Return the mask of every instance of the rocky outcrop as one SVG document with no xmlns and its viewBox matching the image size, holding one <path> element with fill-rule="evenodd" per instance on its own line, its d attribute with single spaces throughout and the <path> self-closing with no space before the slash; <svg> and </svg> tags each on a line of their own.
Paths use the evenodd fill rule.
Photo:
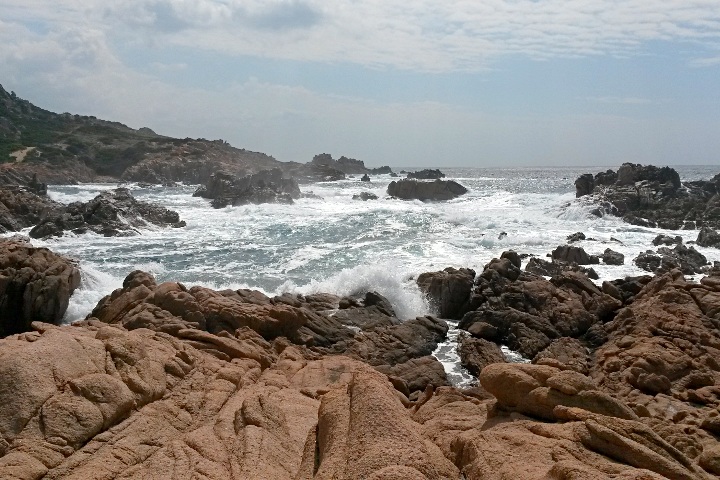
<svg viewBox="0 0 720 480">
<path fill-rule="evenodd" d="M 578 272 L 583 274 L 592 279 L 598 279 L 599 277 L 597 273 L 594 269 L 581 266 L 576 264 L 557 261 L 550 262 L 533 256 L 527 263 L 525 269 L 526 272 L 532 273 L 543 276 L 550 276 L 550 277 L 562 274 L 564 272 Z"/>
<path fill-rule="evenodd" d="M 706 247 L 711 247 L 720 248 L 720 233 L 707 227 L 700 228 L 696 242 L 699 246 Z"/>
<path fill-rule="evenodd" d="M 545 349 L 556 339 L 563 337 L 577 338 L 592 345 L 602 338 L 596 331 L 605 322 L 613 318 L 615 313 L 622 305 L 621 301 L 602 291 L 583 274 L 575 272 L 563 272 L 550 280 L 519 270 L 518 261 L 514 263 L 511 258 L 493 259 L 476 279 L 469 299 L 470 311 L 463 316 L 459 326 L 474 336 L 500 344 L 505 344 L 529 359 Z"/>
<path fill-rule="evenodd" d="M 604 264 L 611 265 L 624 265 L 624 256 L 622 253 L 614 251 L 608 247 L 603 253 L 601 257 Z"/>
<path fill-rule="evenodd" d="M 579 247 L 567 245 L 561 245 L 551 252 L 551 256 L 554 261 L 573 263 L 578 265 L 599 264 L 599 260 L 597 256 L 592 255 L 588 255 L 582 247 Z"/>
<path fill-rule="evenodd" d="M 616 215 L 628 222 L 637 225 L 670 229 L 675 230 L 683 228 L 692 229 L 704 226 L 716 229 L 720 228 L 720 173 L 708 181 L 681 182 L 678 174 L 673 168 L 648 166 L 626 163 L 621 166 L 617 173 L 610 171 L 595 175 L 586 174 L 576 179 L 576 197 L 592 195 L 592 201 L 599 206 L 595 213 Z"/>
<path fill-rule="evenodd" d="M 449 180 L 436 180 L 432 182 L 419 181 L 407 179 L 403 179 L 398 181 L 392 181 L 389 185 L 387 191 L 388 195 L 405 200 L 409 200 L 414 199 L 424 201 L 441 201 L 450 200 L 469 192 L 466 188 L 455 181 Z"/>
<path fill-rule="evenodd" d="M 185 222 L 180 220 L 178 213 L 160 206 L 136 200 L 127 188 L 118 188 L 111 191 L 104 192 L 88 202 L 74 202 L 61 209 L 57 208 L 44 215 L 37 225 L 30 231 L 30 236 L 34 238 L 44 238 L 52 236 L 62 236 L 65 231 L 71 231 L 77 234 L 82 234 L 89 231 L 106 236 L 112 236 L 133 235 L 138 233 L 137 229 L 151 225 L 180 228 L 185 226 Z"/>
<path fill-rule="evenodd" d="M 566 331 L 537 353 L 532 364 L 506 364 L 495 340 L 463 336 L 460 353 L 478 373 L 482 388 L 459 389 L 441 385 L 436 375 L 443 369 L 428 353 L 448 329 L 443 321 L 427 316 L 400 323 L 387 299 L 372 291 L 358 297 L 286 294 L 271 298 L 252 290 L 213 290 L 170 282 L 158 284 L 146 272 L 132 272 L 119 289 L 101 301 L 88 319 L 69 327 L 33 322 L 33 330 L 0 340 L 0 477 L 25 480 L 71 478 L 94 480 L 111 478 L 356 479 L 510 480 L 515 479 L 653 479 L 708 480 L 717 474 L 720 461 L 720 380 L 719 348 L 720 276 L 707 275 L 700 283 L 687 282 L 677 270 L 663 276 L 631 278 L 604 283 L 601 291 L 580 274 L 566 273 L 548 281 L 519 270 L 519 256 L 511 252 L 489 263 L 472 287 L 471 305 L 480 305 L 470 313 L 515 310 L 510 329 L 522 324 L 531 331 Z M 591 318 L 597 318 L 583 334 L 579 334 Z"/>
<path fill-rule="evenodd" d="M 0 337 L 28 331 L 33 321 L 52 323 L 59 323 L 66 312 L 71 294 L 80 284 L 80 272 L 75 263 L 69 259 L 55 254 L 46 248 L 36 248 L 21 239 L 9 238 L 0 240 Z"/>
<path fill-rule="evenodd" d="M 475 271 L 467 268 L 456 269 L 451 266 L 442 271 L 421 273 L 416 280 L 420 289 L 427 297 L 431 306 L 441 318 L 460 319 L 469 309 L 470 295 L 475 277 Z"/>
<path fill-rule="evenodd" d="M 166 282 L 158 285 L 152 277 L 142 271 L 135 271 L 126 278 L 122 287 L 100 301 L 90 316 L 108 324 L 120 325 L 128 329 L 145 328 L 170 334 L 184 336 L 191 330 L 200 330 L 225 338 L 231 333 L 243 328 L 252 329 L 268 341 L 283 337 L 296 344 L 304 345 L 322 354 L 340 354 L 352 357 L 388 371 L 412 360 L 430 355 L 446 335 L 448 328 L 444 322 L 433 317 L 420 317 L 402 322 L 396 318 L 393 309 L 384 297 L 369 291 L 362 301 L 325 295 L 304 297 L 288 295 L 270 298 L 259 292 L 246 290 L 229 290 L 219 291 L 197 286 L 189 288 L 175 282 Z M 433 359 L 436 365 L 427 362 L 423 365 L 431 371 L 425 377 L 442 385 L 447 384 L 439 362 Z M 213 349 L 223 352 L 231 346 L 214 345 Z M 423 390 L 427 383 L 417 386 Z M 405 383 L 412 383 L 410 376 Z"/>
<path fill-rule="evenodd" d="M 431 180 L 445 178 L 446 175 L 438 169 L 424 169 L 422 170 L 408 173 L 407 176 L 408 179 L 412 179 Z"/>
<path fill-rule="evenodd" d="M 339 171 L 345 174 L 391 174 L 392 170 L 389 166 L 385 166 L 371 169 L 366 167 L 363 161 L 343 156 L 336 160 L 330 154 L 325 153 L 314 156 L 312 160 L 308 165 L 329 168 Z"/>
<path fill-rule="evenodd" d="M 11 232 L 16 232 L 28 227 L 34 226 L 45 216 L 62 210 L 63 206 L 58 203 L 53 201 L 45 195 L 40 195 L 34 192 L 29 187 L 11 186 L 0 187 L 0 233 Z"/>
<path fill-rule="evenodd" d="M 680 242 L 674 248 L 664 247 L 657 248 L 657 253 L 649 250 L 638 255 L 633 261 L 636 265 L 644 270 L 655 273 L 664 273 L 675 269 L 679 269 L 684 273 L 689 275 L 706 272 L 710 268 L 706 257 L 699 252 L 692 246 L 688 247 Z"/>
<path fill-rule="evenodd" d="M 236 206 L 236 205 L 268 203 L 279 203 L 292 204 L 294 199 L 300 198 L 301 194 L 298 184 L 294 179 L 284 178 L 282 170 L 276 168 L 239 178 L 223 173 L 216 173 L 211 177 L 206 185 L 200 186 L 193 195 L 212 200 L 211 205 L 216 208 L 222 208 L 229 205 Z"/>
<path fill-rule="evenodd" d="M 457 352 L 461 360 L 461 365 L 469 371 L 473 376 L 479 376 L 481 371 L 489 365 L 497 363 L 505 363 L 506 361 L 499 346 L 494 343 L 481 338 L 477 338 L 467 335 L 461 335 L 458 340 Z"/>
<path fill-rule="evenodd" d="M 360 200 L 365 201 L 372 200 L 376 200 L 379 198 L 374 193 L 368 192 L 362 192 L 358 194 L 354 194 L 352 198 L 354 200 Z"/>
</svg>

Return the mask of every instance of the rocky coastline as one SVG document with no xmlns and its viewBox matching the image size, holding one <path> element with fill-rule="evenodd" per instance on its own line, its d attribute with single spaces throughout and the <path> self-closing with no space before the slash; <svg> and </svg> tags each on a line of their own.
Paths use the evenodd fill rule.
<svg viewBox="0 0 720 480">
<path fill-rule="evenodd" d="M 438 315 L 400 320 L 388 300 L 374 291 L 355 298 L 327 294 L 267 296 L 254 290 L 216 290 L 169 281 L 160 283 L 143 271 L 130 272 L 121 287 L 102 299 L 84 320 L 73 325 L 58 325 L 70 294 L 80 281 L 76 264 L 18 239 L 2 239 L 2 334 L 0 351 L 0 477 L 20 479 L 65 478 L 163 478 L 169 470 L 178 475 L 218 478 L 366 479 L 542 479 L 711 479 L 720 474 L 720 275 L 712 270 L 699 282 L 688 281 L 678 269 L 653 276 L 620 279 L 597 286 L 581 271 L 563 270 L 549 278 L 521 269 L 520 255 L 510 250 L 487 264 L 482 272 L 450 268 L 416 278 Z M 480 381 L 473 388 L 450 387 L 442 365 L 430 354 L 449 332 L 443 318 L 458 319 L 463 330 L 457 349 L 463 363 Z M 530 359 L 530 363 L 508 363 L 498 345 L 508 345 Z M 557 262 L 577 258 L 580 253 L 559 248 Z M 32 310 L 39 305 L 54 305 L 41 311 Z"/>
<path fill-rule="evenodd" d="M 639 164 L 625 163 L 617 171 L 609 170 L 595 174 L 584 174 L 575 181 L 576 198 L 587 197 L 597 207 L 593 210 L 594 214 L 600 216 L 607 214 L 618 216 L 627 222 L 636 225 L 674 230 L 708 228 L 716 230 L 720 228 L 720 173 L 709 180 L 685 182 L 681 182 L 678 172 L 669 167 L 644 166 Z"/>
</svg>

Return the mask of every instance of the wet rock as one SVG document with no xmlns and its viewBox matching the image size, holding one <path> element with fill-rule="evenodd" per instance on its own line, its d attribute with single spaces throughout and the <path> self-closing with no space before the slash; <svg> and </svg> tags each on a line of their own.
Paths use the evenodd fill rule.
<svg viewBox="0 0 720 480">
<path fill-rule="evenodd" d="M 46 216 L 51 215 L 62 210 L 64 206 L 53 201 L 44 195 L 39 195 L 28 188 L 24 187 L 10 186 L 0 187 L 0 233 L 7 232 L 15 232 L 35 225 L 39 222 Z"/>
<path fill-rule="evenodd" d="M 46 215 L 42 219 L 29 233 L 32 238 L 44 238 L 52 236 L 62 236 L 67 230 L 80 234 L 90 231 L 106 236 L 135 235 L 138 229 L 150 225 L 179 228 L 185 226 L 185 222 L 181 221 L 178 213 L 160 206 L 136 200 L 127 188 L 119 188 L 114 190 L 103 192 L 88 202 L 75 202 L 68 205 L 61 210 L 56 210 Z"/>
<path fill-rule="evenodd" d="M 713 247 L 720 248 L 720 233 L 708 227 L 704 227 L 700 229 L 696 242 L 699 246 L 706 247 Z"/>
<path fill-rule="evenodd" d="M 279 203 L 292 204 L 294 199 L 301 198 L 301 193 L 297 182 L 291 178 L 285 178 L 282 169 L 276 168 L 271 170 L 266 170 L 239 178 L 229 174 L 219 172 L 212 175 L 206 184 L 197 189 L 194 195 L 212 200 L 211 204 L 215 208 L 220 208 L 230 205 L 236 205 L 268 203 Z"/>
<path fill-rule="evenodd" d="M 368 174 L 364 174 L 361 178 L 361 181 L 366 182 L 370 182 L 371 180 Z"/>
<path fill-rule="evenodd" d="M 610 265 L 624 265 L 624 255 L 611 249 L 607 248 L 603 253 L 601 257 L 604 263 Z"/>
<path fill-rule="evenodd" d="M 556 276 L 569 271 L 582 273 L 593 279 L 599 279 L 597 272 L 593 269 L 574 264 L 556 261 L 550 262 L 533 256 L 528 262 L 525 268 L 525 271 L 538 275 L 547 276 Z"/>
<path fill-rule="evenodd" d="M 582 247 L 579 247 L 567 245 L 563 245 L 557 247 L 551 254 L 553 261 L 559 261 L 569 263 L 574 263 L 579 265 L 598 264 L 599 260 L 597 256 L 592 255 L 588 255 Z"/>
<path fill-rule="evenodd" d="M 37 321 L 54 324 L 61 321 L 68 307 L 70 296 L 80 284 L 80 272 L 75 262 L 65 257 L 55 254 L 46 248 L 36 248 L 21 239 L 0 239 L 0 337 L 32 330 L 30 322 Z"/>
<path fill-rule="evenodd" d="M 408 179 L 412 179 L 431 180 L 445 178 L 446 175 L 438 169 L 424 169 L 422 170 L 408 173 L 407 176 Z"/>
<path fill-rule="evenodd" d="M 390 196 L 406 200 L 415 199 L 423 201 L 441 201 L 450 200 L 464 194 L 468 191 L 465 187 L 454 181 L 448 180 L 436 180 L 432 182 L 420 181 L 409 179 L 401 179 L 403 180 L 393 181 L 388 186 L 387 192 Z"/>
<path fill-rule="evenodd" d="M 573 243 L 579 241 L 585 240 L 586 238 L 585 234 L 581 232 L 576 232 L 576 233 L 569 235 L 568 235 L 566 239 L 568 243 Z"/>
<path fill-rule="evenodd" d="M 673 237 L 663 234 L 658 234 L 652 242 L 654 246 L 661 246 L 659 245 L 669 246 L 681 244 L 683 243 L 682 236 L 677 236 Z"/>
<path fill-rule="evenodd" d="M 472 269 L 447 267 L 444 271 L 423 273 L 418 276 L 417 283 L 420 289 L 428 298 L 431 304 L 437 311 L 441 318 L 460 319 L 469 309 L 470 296 L 476 272 Z"/>
<path fill-rule="evenodd" d="M 377 195 L 374 194 L 370 192 L 360 192 L 362 193 L 352 195 L 353 200 L 360 200 L 365 201 L 372 200 L 376 200 L 378 199 Z"/>
<path fill-rule="evenodd" d="M 648 166 L 626 163 L 621 166 L 616 175 L 611 171 L 591 177 L 587 173 L 576 180 L 576 197 L 591 195 L 591 201 L 597 204 L 600 214 L 609 214 L 621 217 L 628 223 L 648 227 L 656 227 L 673 230 L 698 228 L 705 226 L 716 229 L 720 228 L 719 202 L 720 184 L 720 174 L 707 181 L 697 181 L 681 183 L 678 173 L 673 168 Z"/>
<path fill-rule="evenodd" d="M 461 335 L 458 340 L 457 350 L 461 360 L 461 365 L 467 369 L 473 376 L 478 376 L 485 366 L 495 363 L 505 363 L 506 361 L 502 352 L 498 345 L 492 342 L 480 338 L 476 338 L 466 335 Z"/>
<path fill-rule="evenodd" d="M 679 269 L 686 274 L 691 274 L 702 273 L 709 269 L 708 265 L 707 258 L 699 252 L 692 246 L 688 247 L 683 244 L 678 244 L 672 249 L 665 247 L 659 247 L 656 253 L 649 250 L 638 255 L 634 262 L 639 267 L 645 270 L 655 273 L 663 273 L 668 272 L 674 269 Z"/>
</svg>

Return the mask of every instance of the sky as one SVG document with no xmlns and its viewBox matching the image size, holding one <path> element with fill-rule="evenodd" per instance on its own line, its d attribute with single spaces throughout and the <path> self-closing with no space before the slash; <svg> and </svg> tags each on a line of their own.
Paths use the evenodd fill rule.
<svg viewBox="0 0 720 480">
<path fill-rule="evenodd" d="M 267 153 L 282 161 L 308 162 L 318 152 L 361 159 L 369 166 L 497 167 L 534 166 L 612 166 L 627 162 L 662 165 L 720 165 L 720 0 L 442 0 L 123 0 L 1 0 L 0 11 L 0 85 L 50 111 L 92 115 L 138 128 L 146 126 L 163 135 L 226 140 L 236 147 Z"/>
</svg>

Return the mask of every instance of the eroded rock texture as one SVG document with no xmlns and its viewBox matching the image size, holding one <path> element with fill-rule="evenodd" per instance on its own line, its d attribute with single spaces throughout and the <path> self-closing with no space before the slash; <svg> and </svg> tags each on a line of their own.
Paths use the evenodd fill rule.
<svg viewBox="0 0 720 480">
<path fill-rule="evenodd" d="M 46 248 L 35 248 L 24 240 L 16 238 L 0 239 L 0 337 L 30 330 L 31 321 L 40 321 L 54 324 L 61 320 L 67 309 L 71 294 L 80 284 L 80 272 L 75 263 L 68 258 L 55 254 Z"/>
</svg>

